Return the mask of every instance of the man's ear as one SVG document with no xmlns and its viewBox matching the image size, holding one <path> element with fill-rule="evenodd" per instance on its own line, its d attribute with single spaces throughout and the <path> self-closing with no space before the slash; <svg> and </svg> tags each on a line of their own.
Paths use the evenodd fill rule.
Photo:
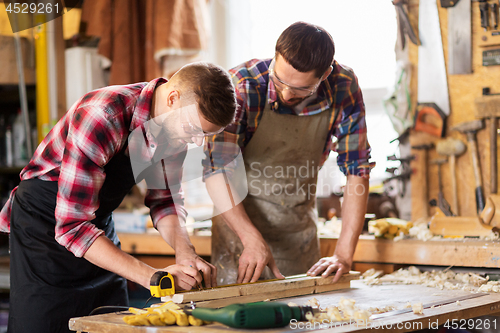
<svg viewBox="0 0 500 333">
<path fill-rule="evenodd" d="M 321 79 L 321 81 L 325 80 L 331 73 L 333 69 L 333 66 L 330 66 L 328 69 L 323 75 Z"/>
<path fill-rule="evenodd" d="M 177 90 L 173 90 L 169 92 L 167 98 L 167 104 L 169 107 L 173 107 L 171 106 L 180 99 L 180 95 L 178 91 Z"/>
</svg>

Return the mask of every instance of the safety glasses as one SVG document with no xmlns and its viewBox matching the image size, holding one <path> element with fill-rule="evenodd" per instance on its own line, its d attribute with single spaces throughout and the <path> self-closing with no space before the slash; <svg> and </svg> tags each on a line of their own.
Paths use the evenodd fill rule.
<svg viewBox="0 0 500 333">
<path fill-rule="evenodd" d="M 215 135 L 220 134 L 226 128 L 222 126 L 219 130 L 211 132 L 207 132 L 202 129 L 201 124 L 199 118 L 194 117 L 199 117 L 196 106 L 193 108 L 189 107 L 182 110 L 181 115 L 181 126 L 184 131 L 188 134 L 195 137 L 206 137 Z"/>
<path fill-rule="evenodd" d="M 286 89 L 290 91 L 294 95 L 298 97 L 307 97 L 313 95 L 317 89 L 321 82 L 321 78 L 315 86 L 303 87 L 295 87 L 282 81 L 276 74 L 274 69 L 275 65 L 275 61 L 274 57 L 270 64 L 269 71 L 269 76 L 272 81 L 278 90 L 282 91 Z"/>
</svg>

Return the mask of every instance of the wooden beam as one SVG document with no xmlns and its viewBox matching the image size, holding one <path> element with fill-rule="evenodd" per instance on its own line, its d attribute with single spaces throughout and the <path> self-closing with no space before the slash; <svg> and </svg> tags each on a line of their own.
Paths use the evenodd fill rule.
<svg viewBox="0 0 500 333">
<path fill-rule="evenodd" d="M 332 283 L 333 276 L 325 278 L 320 276 L 314 277 L 303 277 L 280 280 L 260 281 L 253 283 L 229 285 L 198 291 L 179 292 L 173 296 L 163 297 L 164 302 L 171 300 L 176 303 L 183 304 L 194 302 L 201 306 L 210 307 L 219 307 L 237 303 L 244 303 L 261 301 L 294 296 L 305 295 L 349 288 L 351 280 L 357 279 L 361 276 L 359 272 L 351 272 L 341 277 L 337 283 Z"/>
</svg>

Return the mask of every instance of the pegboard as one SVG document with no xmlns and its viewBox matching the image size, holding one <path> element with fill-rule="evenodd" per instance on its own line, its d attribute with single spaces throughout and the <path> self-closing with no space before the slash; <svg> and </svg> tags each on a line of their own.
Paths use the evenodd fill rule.
<svg viewBox="0 0 500 333">
<path fill-rule="evenodd" d="M 481 24 L 479 2 L 471 2 L 472 32 L 472 74 L 447 75 L 451 113 L 446 120 L 446 135 L 466 142 L 466 135 L 449 129 L 458 124 L 475 119 L 474 113 L 475 107 L 474 100 L 482 95 L 482 87 L 489 87 L 492 93 L 500 93 L 500 65 L 483 66 L 483 50 L 500 49 L 500 38 L 497 46 L 488 36 L 489 44 L 485 44 L 484 38 L 485 34 L 489 36 L 494 30 L 485 31 Z M 440 157 L 434 149 L 430 149 L 425 162 L 422 151 L 411 150 L 417 157 L 411 164 L 414 173 L 411 178 L 412 194 L 412 221 L 432 215 L 435 211 L 425 200 L 426 195 L 429 199 L 437 199 L 438 191 L 438 177 L 437 166 L 429 162 Z M 474 175 L 470 153 L 468 148 L 465 153 L 457 158 L 457 179 L 459 210 L 461 216 L 476 216 Z M 477 142 L 483 186 L 483 194 L 486 199 L 490 193 L 490 165 L 488 121 L 485 121 L 485 128 L 477 133 Z M 439 0 L 437 0 L 444 54 L 446 67 L 448 67 L 448 13 L 446 8 L 442 8 Z M 448 202 L 452 203 L 452 194 L 449 165 L 445 163 L 442 167 L 442 179 L 444 196 Z M 431 142 L 435 143 L 440 139 L 424 133 L 412 131 L 410 135 L 410 145 L 417 145 Z M 413 27 L 418 27 L 418 0 L 410 0 L 408 7 L 408 15 Z M 418 46 L 409 43 L 409 59 L 417 74 L 418 62 Z M 416 104 L 418 91 L 417 87 L 418 81 L 417 75 L 412 75 L 410 87 L 412 104 Z M 422 185 L 427 180 L 427 186 Z M 427 187 L 427 193 L 423 193 Z"/>
</svg>

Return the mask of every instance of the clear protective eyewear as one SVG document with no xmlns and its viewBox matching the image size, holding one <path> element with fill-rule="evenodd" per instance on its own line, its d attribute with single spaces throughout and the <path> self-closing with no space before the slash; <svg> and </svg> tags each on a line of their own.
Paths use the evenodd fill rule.
<svg viewBox="0 0 500 333">
<path fill-rule="evenodd" d="M 307 97 L 313 95 L 321 83 L 321 78 L 315 86 L 303 87 L 295 87 L 288 84 L 282 81 L 276 74 L 274 69 L 275 65 L 275 60 L 274 57 L 270 64 L 269 71 L 269 76 L 272 81 L 277 88 L 282 91 L 287 89 L 294 95 L 298 97 Z"/>
<path fill-rule="evenodd" d="M 189 109 L 181 112 L 181 126 L 184 131 L 188 134 L 195 137 L 206 137 L 215 135 L 219 134 L 224 131 L 225 127 L 221 127 L 218 131 L 208 132 L 204 131 L 200 125 L 200 121 L 196 122 L 193 118 L 192 112 L 195 111 L 197 117 L 198 115 L 196 109 Z"/>
</svg>

